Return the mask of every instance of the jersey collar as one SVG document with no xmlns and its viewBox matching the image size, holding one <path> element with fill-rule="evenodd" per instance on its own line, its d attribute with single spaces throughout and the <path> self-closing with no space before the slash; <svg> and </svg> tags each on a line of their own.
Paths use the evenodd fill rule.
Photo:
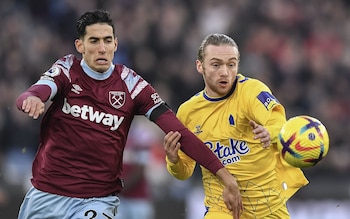
<svg viewBox="0 0 350 219">
<path fill-rule="evenodd" d="M 84 60 L 83 58 L 80 63 L 81 66 L 86 74 L 90 77 L 97 80 L 104 80 L 108 78 L 109 78 L 113 71 L 115 67 L 115 66 L 116 65 L 112 64 L 111 65 L 107 71 L 103 73 L 100 73 L 93 70 L 88 66 Z"/>
<path fill-rule="evenodd" d="M 225 96 L 217 98 L 212 98 L 207 95 L 205 91 L 203 91 L 203 96 L 206 100 L 214 102 L 223 100 L 229 97 L 234 91 L 236 87 L 238 79 L 238 77 L 237 75 L 233 85 L 231 89 Z"/>
</svg>

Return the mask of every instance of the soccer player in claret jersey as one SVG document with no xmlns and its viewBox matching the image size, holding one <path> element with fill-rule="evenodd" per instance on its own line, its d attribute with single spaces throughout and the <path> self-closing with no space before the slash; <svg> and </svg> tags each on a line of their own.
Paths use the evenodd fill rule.
<svg viewBox="0 0 350 219">
<path fill-rule="evenodd" d="M 281 159 L 276 146 L 278 133 L 286 120 L 285 109 L 275 97 L 267 86 L 260 81 L 238 73 L 238 67 L 240 55 L 237 45 L 233 39 L 223 34 L 211 34 L 204 39 L 199 49 L 196 64 L 197 70 L 203 77 L 205 84 L 205 88 L 180 106 L 177 113 L 178 118 L 194 133 L 204 142 L 221 161 L 224 166 L 236 177 L 240 190 L 244 209 L 240 218 L 245 219 L 276 218 L 285 219 L 290 217 L 285 202 L 301 187 L 308 183 L 301 170 L 288 165 Z M 206 208 L 205 219 L 232 219 L 232 212 L 226 208 L 221 194 L 223 188 L 219 180 L 204 167 L 201 167 L 205 198 L 204 203 Z M 176 132 L 172 132 L 165 135 L 164 144 L 167 155 L 166 159 L 168 171 L 177 178 L 183 180 L 191 176 L 195 167 L 195 161 L 179 150 L 183 143 L 178 141 L 181 134 Z"/>
<path fill-rule="evenodd" d="M 123 189 L 123 181 L 120 177 L 122 172 L 122 158 L 128 132 L 132 121 L 135 115 L 143 115 L 155 123 L 166 133 L 170 131 L 179 131 L 182 136 L 180 142 L 184 145 L 183 150 L 190 156 L 219 177 L 225 186 L 224 197 L 228 208 L 239 214 L 242 206 L 237 184 L 234 178 L 204 144 L 181 123 L 160 97 L 153 87 L 131 69 L 123 65 L 111 64 L 118 44 L 113 23 L 108 12 L 103 9 L 84 13 L 77 21 L 76 26 L 78 37 L 75 41 L 75 47 L 82 56 L 81 60 L 72 55 L 67 55 L 56 61 L 48 71 L 44 72 L 38 81 L 19 96 L 16 103 L 18 108 L 35 119 L 44 113 L 45 102 L 52 100 L 51 104 L 42 119 L 40 140 L 40 144 L 33 163 L 33 176 L 31 181 L 33 186 L 26 195 L 20 209 L 18 219 L 37 218 L 44 219 L 81 218 L 98 219 L 115 218 L 119 201 L 117 194 Z"/>
</svg>

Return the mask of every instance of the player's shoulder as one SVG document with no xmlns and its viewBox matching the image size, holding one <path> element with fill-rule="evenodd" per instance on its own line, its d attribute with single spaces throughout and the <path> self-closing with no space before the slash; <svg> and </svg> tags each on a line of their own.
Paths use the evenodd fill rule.
<svg viewBox="0 0 350 219">
<path fill-rule="evenodd" d="M 128 66 L 121 64 L 115 64 L 115 68 L 114 71 L 116 71 L 120 76 L 122 80 L 127 81 L 133 81 L 138 80 L 143 78 L 138 74 L 131 68 L 128 67 Z"/>
<path fill-rule="evenodd" d="M 205 91 L 201 90 L 203 91 L 200 91 L 195 94 L 188 99 L 189 100 L 183 101 L 185 102 L 181 105 L 190 105 L 196 103 L 202 99 L 203 99 L 203 92 Z"/>
<path fill-rule="evenodd" d="M 56 60 L 55 64 L 58 65 L 60 65 L 67 68 L 70 66 L 71 66 L 75 63 L 80 63 L 80 60 L 73 54 L 68 54 Z"/>
<path fill-rule="evenodd" d="M 60 58 L 53 64 L 52 68 L 57 68 L 61 71 L 67 76 L 69 76 L 69 71 L 72 67 L 74 65 L 80 65 L 80 60 L 76 56 L 72 54 L 68 54 Z"/>
<path fill-rule="evenodd" d="M 238 84 L 247 85 L 265 85 L 261 80 L 254 78 L 246 76 L 240 73 L 238 74 L 237 75 L 237 82 Z"/>
<path fill-rule="evenodd" d="M 55 78 L 60 77 L 62 75 L 70 80 L 70 70 L 74 64 L 78 64 L 80 63 L 78 59 L 72 54 L 67 54 L 69 55 L 66 55 L 57 59 L 53 64 L 50 69 L 43 73 L 40 79 L 40 80 L 44 80 L 55 81 Z"/>
<path fill-rule="evenodd" d="M 242 74 L 238 74 L 237 77 L 237 85 L 238 89 L 251 90 L 269 90 L 268 86 L 265 83 L 258 79 L 250 77 L 245 76 Z"/>
<path fill-rule="evenodd" d="M 185 101 L 180 105 L 178 110 L 184 110 L 191 109 L 195 108 L 192 106 L 196 106 L 202 99 L 203 101 L 203 92 L 205 91 L 201 90 L 203 91 L 198 92 L 187 100 Z"/>
</svg>

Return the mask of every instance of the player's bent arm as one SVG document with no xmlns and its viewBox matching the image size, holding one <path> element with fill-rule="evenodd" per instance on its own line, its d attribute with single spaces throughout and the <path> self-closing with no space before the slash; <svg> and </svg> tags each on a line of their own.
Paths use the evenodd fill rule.
<svg viewBox="0 0 350 219">
<path fill-rule="evenodd" d="M 281 106 L 278 106 L 274 107 L 272 112 L 269 118 L 264 126 L 268 131 L 270 133 L 271 143 L 277 143 L 279 131 L 280 131 L 283 125 L 286 121 L 286 118 L 283 107 Z"/>
<path fill-rule="evenodd" d="M 232 211 L 234 218 L 238 218 L 243 208 L 242 205 L 242 201 L 239 189 L 236 180 L 221 163 L 211 150 L 202 142 L 191 132 L 178 120 L 173 112 L 164 104 L 160 105 L 160 106 L 153 110 L 150 116 L 150 120 L 155 122 L 165 133 L 172 131 L 178 131 L 182 136 L 180 140 L 181 146 L 182 151 L 218 177 L 222 181 L 225 186 L 223 193 L 223 198 L 226 205 L 228 209 Z"/>
<path fill-rule="evenodd" d="M 226 206 L 232 213 L 234 219 L 239 219 L 241 214 L 243 211 L 243 206 L 242 199 L 238 185 L 236 179 L 230 174 L 226 168 L 221 168 L 217 173 L 218 178 L 222 181 L 225 186 L 223 192 L 223 199 Z"/>
<path fill-rule="evenodd" d="M 171 175 L 180 180 L 184 180 L 189 178 L 193 174 L 195 167 L 196 162 L 181 151 L 178 152 L 180 160 L 175 164 L 170 161 L 169 160 L 167 156 L 166 158 L 167 170 Z"/>
<path fill-rule="evenodd" d="M 179 142 L 181 143 L 181 150 L 187 155 L 214 174 L 220 169 L 224 167 L 219 160 L 206 145 L 191 132 L 180 122 L 171 109 L 164 104 L 162 104 L 153 110 L 150 116 L 150 120 L 157 124 L 165 133 L 172 131 L 177 131 L 181 134 L 181 138 Z"/>
</svg>

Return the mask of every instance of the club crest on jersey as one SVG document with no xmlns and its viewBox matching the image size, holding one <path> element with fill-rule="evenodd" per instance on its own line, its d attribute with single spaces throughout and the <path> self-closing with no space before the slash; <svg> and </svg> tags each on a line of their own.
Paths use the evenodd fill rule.
<svg viewBox="0 0 350 219">
<path fill-rule="evenodd" d="M 125 103 L 125 92 L 119 91 L 110 91 L 109 94 L 109 101 L 112 106 L 117 109 L 121 108 Z"/>
</svg>

